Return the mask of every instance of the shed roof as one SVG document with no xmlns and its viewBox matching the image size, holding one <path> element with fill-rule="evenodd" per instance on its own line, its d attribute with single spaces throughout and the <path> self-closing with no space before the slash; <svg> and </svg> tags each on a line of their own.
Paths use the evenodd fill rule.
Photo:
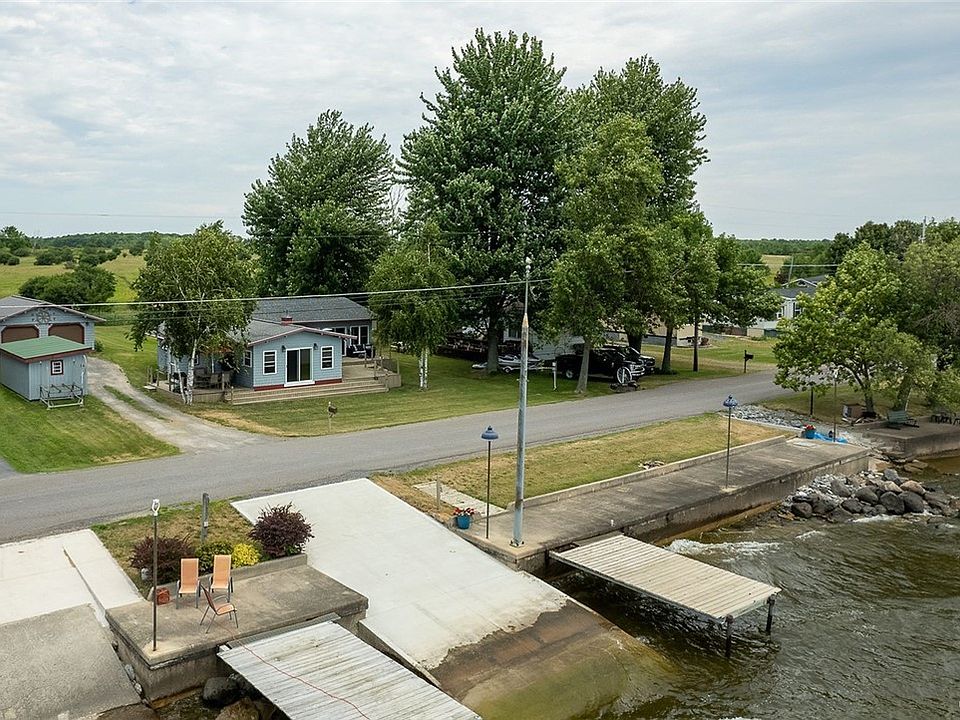
<svg viewBox="0 0 960 720">
<path fill-rule="evenodd" d="M 247 326 L 246 337 L 248 345 L 254 345 L 272 339 L 283 337 L 301 332 L 337 337 L 350 340 L 352 336 L 331 331 L 305 327 L 294 323 L 282 324 L 284 323 L 253 319 Z"/>
<path fill-rule="evenodd" d="M 17 295 L 0 298 L 0 321 L 8 318 L 39 307 L 57 308 L 83 317 L 101 323 L 103 319 L 66 306 L 58 305 L 35 299 Z"/>
<path fill-rule="evenodd" d="M 331 323 L 339 321 L 369 321 L 373 317 L 368 309 L 343 296 L 325 297 L 272 298 L 259 300 L 252 316 L 255 320 L 279 321 L 285 316 L 291 316 L 294 323 Z"/>
<path fill-rule="evenodd" d="M 50 356 L 80 353 L 90 351 L 89 347 L 71 340 L 55 336 L 43 337 L 16 341 L 0 344 L 0 351 L 23 360 L 35 360 Z"/>
</svg>

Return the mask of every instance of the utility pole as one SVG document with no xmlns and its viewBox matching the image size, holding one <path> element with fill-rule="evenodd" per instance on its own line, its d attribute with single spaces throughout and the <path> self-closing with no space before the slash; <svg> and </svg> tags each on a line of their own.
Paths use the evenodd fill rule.
<svg viewBox="0 0 960 720">
<path fill-rule="evenodd" d="M 525 473 L 525 414 L 527 399 L 529 325 L 528 318 L 528 305 L 529 283 L 532 260 L 528 257 L 525 262 L 524 308 L 521 330 L 520 391 L 519 395 L 516 486 L 512 546 L 518 547 L 523 544 L 522 532 Z"/>
</svg>

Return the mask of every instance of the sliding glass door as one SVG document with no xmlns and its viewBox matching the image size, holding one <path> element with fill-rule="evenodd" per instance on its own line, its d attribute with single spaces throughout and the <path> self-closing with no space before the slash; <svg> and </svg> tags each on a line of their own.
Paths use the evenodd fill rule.
<svg viewBox="0 0 960 720">
<path fill-rule="evenodd" d="M 287 350 L 286 355 L 286 385 L 312 383 L 312 349 L 308 348 L 301 348 Z"/>
</svg>

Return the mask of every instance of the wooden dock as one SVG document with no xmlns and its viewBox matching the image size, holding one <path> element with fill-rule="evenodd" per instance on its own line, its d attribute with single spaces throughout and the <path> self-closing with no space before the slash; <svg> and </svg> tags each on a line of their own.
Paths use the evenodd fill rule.
<svg viewBox="0 0 960 720">
<path fill-rule="evenodd" d="M 708 620 L 725 624 L 727 631 L 727 652 L 729 656 L 733 620 L 738 617 L 764 605 L 768 607 L 767 632 L 771 630 L 773 605 L 780 588 L 756 581 L 623 535 L 615 535 L 562 552 L 552 551 L 551 557 L 578 569 Z"/>
</svg>

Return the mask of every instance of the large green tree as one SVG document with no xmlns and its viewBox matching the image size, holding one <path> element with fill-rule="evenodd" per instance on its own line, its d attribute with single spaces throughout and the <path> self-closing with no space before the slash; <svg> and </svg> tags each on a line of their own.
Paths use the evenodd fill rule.
<svg viewBox="0 0 960 720">
<path fill-rule="evenodd" d="M 424 125 L 405 137 L 400 160 L 401 178 L 409 191 L 408 217 L 415 221 L 427 217 L 435 219 L 453 258 L 453 271 L 462 284 L 497 283 L 520 279 L 527 257 L 531 258 L 534 276 L 546 275 L 561 250 L 561 184 L 554 167 L 570 147 L 571 124 L 564 110 L 563 69 L 555 66 L 553 57 L 545 55 L 540 41 L 527 35 L 487 33 L 478 28 L 472 41 L 453 54 L 453 66 L 436 72 L 441 88 L 433 100 L 425 99 Z M 507 314 L 517 306 L 520 285 L 489 287 L 481 298 L 464 303 L 465 320 L 485 330 L 488 338 L 487 371 L 496 372 L 499 339 Z"/>
<path fill-rule="evenodd" d="M 933 357 L 929 348 L 913 335 L 900 329 L 898 322 L 902 300 L 902 285 L 895 260 L 864 243 L 846 254 L 835 275 L 819 286 L 813 297 L 802 297 L 799 302 L 800 315 L 781 323 L 778 342 L 774 349 L 778 364 L 776 382 L 783 387 L 799 390 L 822 385 L 824 370 L 837 372 L 838 380 L 860 389 L 867 411 L 875 411 L 875 394 L 882 389 L 895 389 L 897 410 L 904 408 L 915 386 L 929 381 Z"/>
<path fill-rule="evenodd" d="M 193 395 L 193 370 L 199 351 L 239 345 L 252 315 L 258 283 L 255 266 L 245 243 L 223 228 L 222 221 L 200 227 L 191 235 L 151 242 L 145 254 L 145 265 L 133 285 L 140 301 L 130 334 L 137 348 L 141 348 L 147 335 L 162 333 L 172 358 L 189 357 L 186 382 L 181 384 L 181 394 L 185 403 L 191 404 Z"/>
<path fill-rule="evenodd" d="M 79 265 L 75 271 L 49 276 L 36 276 L 23 283 L 19 291 L 21 295 L 56 304 L 67 305 L 79 305 L 105 303 L 112 297 L 116 288 L 116 278 L 112 273 L 102 268 Z"/>
<path fill-rule="evenodd" d="M 0 247 L 6 247 L 11 253 L 29 248 L 31 243 L 30 238 L 20 230 L 14 226 L 8 226 L 0 230 Z"/>
<path fill-rule="evenodd" d="M 390 199 L 393 163 L 388 143 L 384 138 L 376 139 L 370 126 L 355 127 L 346 121 L 338 111 L 329 110 L 318 117 L 303 137 L 293 136 L 285 152 L 271 160 L 267 180 L 257 180 L 245 198 L 243 218 L 263 268 L 263 291 L 274 294 L 344 293 L 358 290 L 366 283 L 374 262 L 386 244 L 388 230 L 392 221 Z"/>
<path fill-rule="evenodd" d="M 584 345 L 577 393 L 585 392 L 591 348 L 602 341 L 604 329 L 611 327 L 636 326 L 644 321 L 635 298 L 629 301 L 627 290 L 636 286 L 627 280 L 628 275 L 649 275 L 648 256 L 630 250 L 648 247 L 650 236 L 637 237 L 647 232 L 649 224 L 649 201 L 662 187 L 662 176 L 643 124 L 628 116 L 618 116 L 595 128 L 591 137 L 578 151 L 557 164 L 566 189 L 565 213 L 569 223 L 568 248 L 555 267 L 552 279 L 551 308 L 548 324 L 554 335 L 565 332 L 583 337 Z"/>
<path fill-rule="evenodd" d="M 627 116 L 643 123 L 650 138 L 653 153 L 659 162 L 663 179 L 659 192 L 651 201 L 661 220 L 666 220 L 676 212 L 688 209 L 693 200 L 695 188 L 694 173 L 707 159 L 707 152 L 703 144 L 706 119 L 700 111 L 696 90 L 678 79 L 670 83 L 665 81 L 657 62 L 647 55 L 637 59 L 629 59 L 621 70 L 599 70 L 588 86 L 577 91 L 572 100 L 583 136 L 589 139 L 593 129 L 617 116 Z"/>
<path fill-rule="evenodd" d="M 399 245 L 381 256 L 374 268 L 368 287 L 374 293 L 370 297 L 369 305 L 377 320 L 376 332 L 378 343 L 382 346 L 396 341 L 418 357 L 420 390 L 426 390 L 428 385 L 429 356 L 443 341 L 457 319 L 457 297 L 449 288 L 457 282 L 449 268 L 450 260 L 445 250 L 438 242 L 438 232 L 434 224 L 429 224 L 412 237 L 402 239 Z"/>
</svg>

